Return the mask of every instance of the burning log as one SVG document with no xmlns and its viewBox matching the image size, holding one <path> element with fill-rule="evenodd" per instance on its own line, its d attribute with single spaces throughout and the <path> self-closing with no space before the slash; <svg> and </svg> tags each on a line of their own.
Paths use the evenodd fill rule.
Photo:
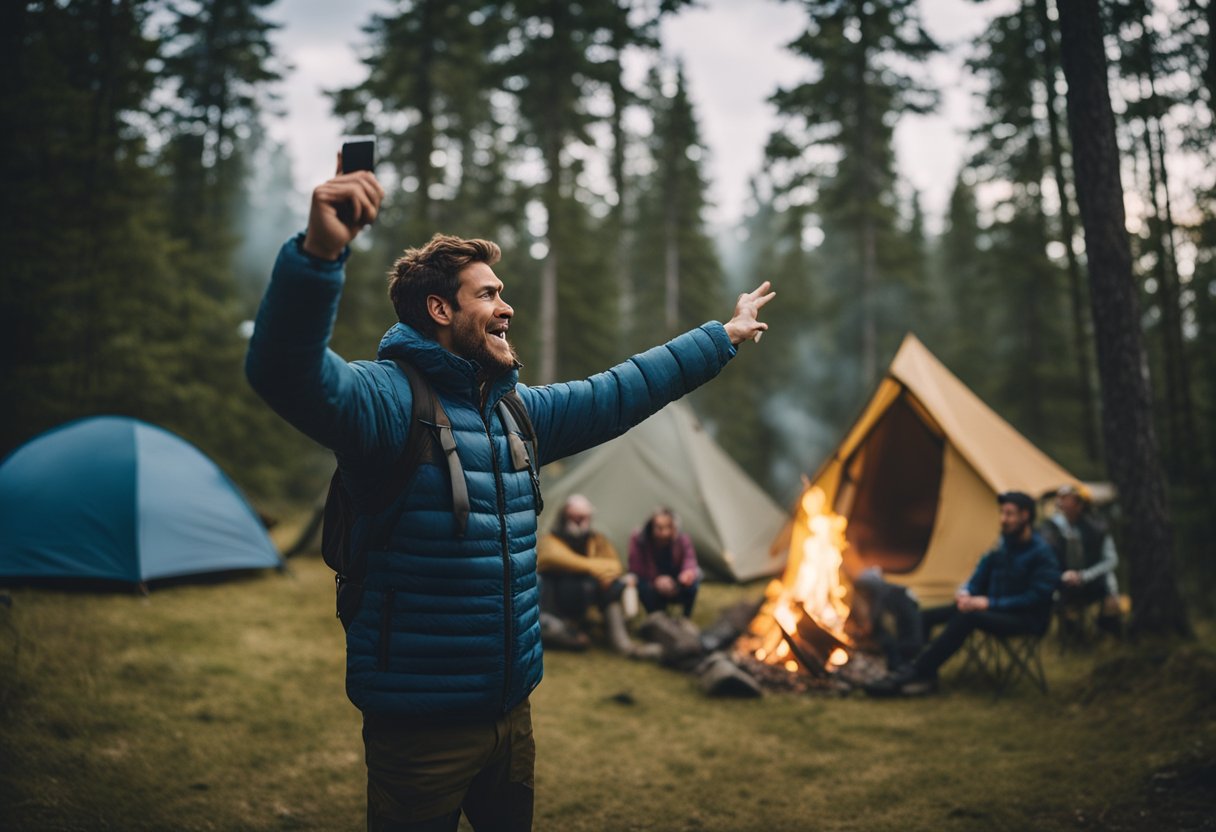
<svg viewBox="0 0 1216 832">
<path fill-rule="evenodd" d="M 684 666 L 687 670 L 690 663 L 695 664 L 705 652 L 702 644 L 700 631 L 689 619 L 673 617 L 662 611 L 657 611 L 648 615 L 639 628 L 639 633 L 644 640 L 660 645 L 662 649 L 662 660 L 665 665 L 677 667 Z"/>
<path fill-rule="evenodd" d="M 848 662 L 852 646 L 844 628 L 849 616 L 848 588 L 843 580 L 842 552 L 847 543 L 844 533 L 848 521 L 832 511 L 821 488 L 811 488 L 804 497 L 786 572 L 782 579 L 768 584 L 763 605 L 748 627 L 748 632 L 736 641 L 736 648 L 764 664 L 781 666 L 788 672 L 804 672 L 822 680 L 830 678 L 835 670 Z"/>
<path fill-rule="evenodd" d="M 804 613 L 798 618 L 794 634 L 783 629 L 783 635 L 805 669 L 821 678 L 828 677 L 828 664 L 843 664 L 837 651 L 842 651 L 847 662 L 848 645 L 821 625 L 810 615 Z"/>
<path fill-rule="evenodd" d="M 748 672 L 741 668 L 724 653 L 720 651 L 713 653 L 698 665 L 697 672 L 702 690 L 709 696 L 753 698 L 762 696 L 763 691 L 758 681 Z"/>
</svg>

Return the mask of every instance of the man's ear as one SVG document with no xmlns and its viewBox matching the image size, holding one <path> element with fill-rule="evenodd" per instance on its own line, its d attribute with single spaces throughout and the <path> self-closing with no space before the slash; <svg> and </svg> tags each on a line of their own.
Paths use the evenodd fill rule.
<svg viewBox="0 0 1216 832">
<path fill-rule="evenodd" d="M 450 326 L 452 323 L 452 313 L 453 311 L 451 303 L 440 296 L 432 294 L 427 296 L 426 302 L 428 313 L 436 324 L 442 327 Z"/>
</svg>

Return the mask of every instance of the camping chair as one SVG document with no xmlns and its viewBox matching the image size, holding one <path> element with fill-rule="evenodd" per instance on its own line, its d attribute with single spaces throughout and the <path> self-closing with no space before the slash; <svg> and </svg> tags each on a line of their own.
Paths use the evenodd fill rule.
<svg viewBox="0 0 1216 832">
<path fill-rule="evenodd" d="M 995 688 L 994 695 L 997 699 L 1025 677 L 1036 685 L 1042 694 L 1047 695 L 1047 683 L 1040 656 L 1040 648 L 1043 636 L 1039 634 L 998 635 L 975 629 L 965 643 L 966 655 L 962 673 L 970 672 L 992 683 Z"/>
</svg>

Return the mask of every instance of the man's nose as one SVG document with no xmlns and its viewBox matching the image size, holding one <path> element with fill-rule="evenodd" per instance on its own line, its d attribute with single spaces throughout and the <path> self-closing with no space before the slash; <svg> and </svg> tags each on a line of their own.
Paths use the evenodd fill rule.
<svg viewBox="0 0 1216 832">
<path fill-rule="evenodd" d="M 513 317 L 514 311 L 510 304 L 500 298 L 499 301 L 499 308 L 496 312 L 496 317 L 502 317 L 509 318 Z"/>
</svg>

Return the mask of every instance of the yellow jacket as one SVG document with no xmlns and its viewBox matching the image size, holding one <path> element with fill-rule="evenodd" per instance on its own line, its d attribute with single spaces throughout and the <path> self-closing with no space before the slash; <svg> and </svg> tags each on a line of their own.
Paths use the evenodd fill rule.
<svg viewBox="0 0 1216 832">
<path fill-rule="evenodd" d="M 556 573 L 579 573 L 593 575 L 605 587 L 625 572 L 619 556 L 611 543 L 604 535 L 593 532 L 588 539 L 586 555 L 579 554 L 558 537 L 550 532 L 541 538 L 537 545 L 537 571 L 543 574 Z"/>
</svg>

